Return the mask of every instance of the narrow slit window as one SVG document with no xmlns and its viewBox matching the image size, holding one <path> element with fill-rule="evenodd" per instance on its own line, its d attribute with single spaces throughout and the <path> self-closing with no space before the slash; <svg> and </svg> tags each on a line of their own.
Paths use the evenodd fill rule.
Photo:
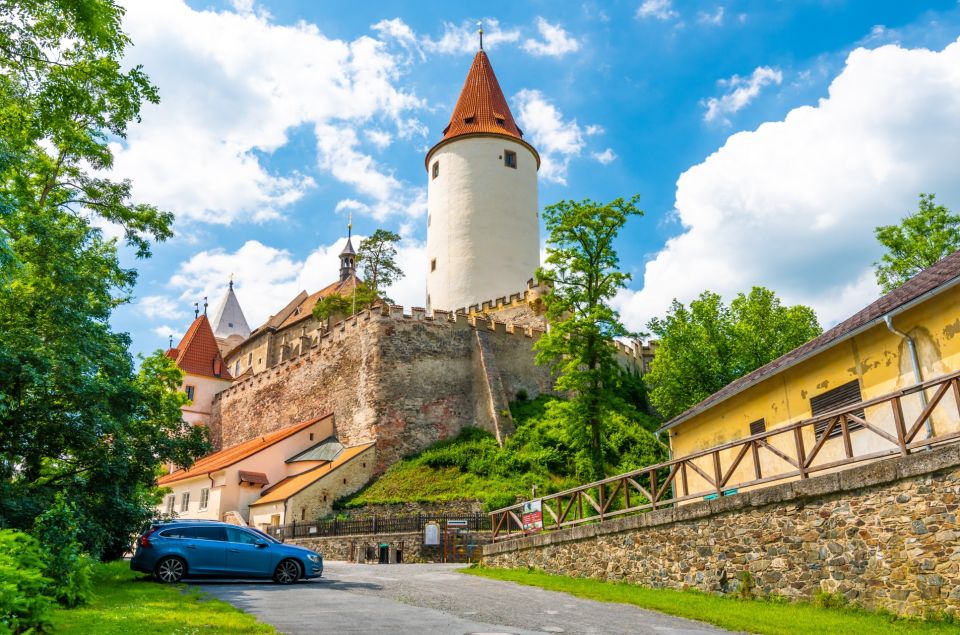
<svg viewBox="0 0 960 635">
<path fill-rule="evenodd" d="M 814 416 L 859 403 L 862 399 L 858 380 L 854 380 L 822 394 L 810 398 L 812 415 Z M 815 437 L 818 442 L 832 420 L 827 419 L 814 424 Z M 838 423 L 830 433 L 828 439 L 842 435 L 842 426 Z M 863 428 L 861 424 L 848 420 L 848 430 L 852 431 Z M 865 420 L 865 413 L 862 408 L 849 413 Z"/>
<path fill-rule="evenodd" d="M 504 166 L 516 169 L 517 167 L 517 156 L 515 152 L 508 150 L 504 150 Z"/>
<path fill-rule="evenodd" d="M 439 173 L 439 161 L 435 161 L 432 166 L 432 178 L 435 179 L 438 177 Z"/>
<path fill-rule="evenodd" d="M 434 259 L 431 259 L 431 271 L 435 271 L 436 269 L 436 258 L 432 258 Z"/>
</svg>

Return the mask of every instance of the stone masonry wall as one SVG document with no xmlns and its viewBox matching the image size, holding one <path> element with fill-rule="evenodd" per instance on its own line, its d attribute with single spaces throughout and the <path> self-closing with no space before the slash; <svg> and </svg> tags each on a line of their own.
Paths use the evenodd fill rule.
<svg viewBox="0 0 960 635">
<path fill-rule="evenodd" d="M 870 608 L 884 608 L 901 614 L 920 615 L 929 610 L 960 613 L 960 525 L 956 519 L 960 496 L 960 443 L 874 463 L 839 472 L 735 495 L 581 527 L 496 543 L 484 548 L 484 565 L 495 567 L 535 567 L 557 574 L 630 582 L 652 587 L 695 588 L 708 592 L 729 593 L 736 591 L 743 571 L 749 572 L 761 593 L 808 599 L 818 591 L 843 593 L 849 600 Z"/>
<path fill-rule="evenodd" d="M 458 434 L 464 426 L 476 425 L 493 430 L 489 407 L 479 409 L 475 382 L 478 357 L 475 328 L 484 328 L 498 357 L 496 366 L 502 382 L 511 396 L 522 386 L 531 398 L 551 388 L 552 381 L 547 369 L 535 365 L 531 349 L 539 332 L 508 331 L 506 325 L 438 312 L 432 317 L 417 309 L 405 316 L 399 306 L 381 311 L 367 311 L 335 326 L 310 347 L 269 370 L 234 384 L 215 398 L 209 428 L 216 448 L 228 447 L 282 427 L 332 412 L 335 416 L 335 434 L 346 445 L 377 441 L 377 471 L 432 443 Z"/>
</svg>

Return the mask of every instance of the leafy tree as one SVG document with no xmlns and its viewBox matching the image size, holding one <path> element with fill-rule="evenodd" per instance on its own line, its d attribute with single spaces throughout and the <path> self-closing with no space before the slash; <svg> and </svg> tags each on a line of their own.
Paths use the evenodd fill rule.
<svg viewBox="0 0 960 635">
<path fill-rule="evenodd" d="M 374 296 L 388 302 L 393 302 L 384 294 L 387 288 L 405 275 L 402 271 L 396 261 L 397 253 L 396 244 L 402 238 L 394 232 L 378 228 L 371 236 L 361 241 L 358 249 L 356 261 L 361 271 L 364 282 Z"/>
<path fill-rule="evenodd" d="M 184 465 L 209 448 L 202 431 L 181 421 L 180 371 L 159 352 L 144 360 L 138 373 L 129 352 L 129 335 L 113 332 L 108 321 L 114 307 L 129 300 L 136 274 L 120 265 L 116 240 L 108 240 L 89 221 L 94 215 L 119 227 L 139 258 L 148 256 L 150 241 L 170 237 L 172 214 L 130 200 L 130 183 L 103 176 L 113 163 L 108 140 L 124 137 L 129 122 L 137 119 L 143 102 L 157 102 L 156 91 L 139 67 L 124 72 L 120 64 L 128 40 L 121 30 L 122 9 L 107 0 L 0 0 L 0 235 L 7 258 L 0 260 L 0 503 L 0 526 L 29 529 L 61 492 L 76 504 L 84 550 L 101 557 L 119 556 L 129 543 L 129 536 L 150 513 L 156 465 L 169 460 Z"/>
<path fill-rule="evenodd" d="M 357 281 L 356 285 L 355 298 L 353 293 L 346 295 L 332 294 L 319 300 L 314 306 L 313 315 L 319 320 L 335 319 L 339 317 L 346 317 L 354 314 L 354 307 L 359 311 L 369 308 L 379 299 L 376 293 L 364 281 Z"/>
<path fill-rule="evenodd" d="M 876 239 L 887 249 L 879 262 L 874 263 L 876 279 L 884 293 L 895 289 L 921 271 L 960 248 L 960 215 L 953 214 L 944 205 L 935 205 L 935 194 L 920 194 L 918 210 L 902 219 L 899 225 L 878 226 L 875 230 Z"/>
<path fill-rule="evenodd" d="M 659 346 L 649 373 L 645 376 L 651 402 L 660 414 L 668 418 L 676 416 L 734 380 L 786 353 L 819 334 L 821 330 L 813 309 L 802 305 L 785 307 L 771 290 L 755 286 L 749 294 L 739 294 L 727 308 L 719 295 L 706 291 L 687 307 L 675 299 L 666 318 L 651 320 L 647 327 L 659 338 Z"/>
<path fill-rule="evenodd" d="M 602 478 L 605 471 L 603 447 L 603 420 L 610 411 L 623 407 L 624 403 L 617 392 L 618 366 L 612 344 L 615 338 L 629 335 L 609 302 L 620 288 L 624 288 L 631 275 L 618 271 L 618 257 L 613 244 L 620 230 L 630 217 L 643 214 L 636 206 L 639 196 L 627 200 L 620 198 L 606 204 L 590 201 L 562 201 L 545 208 L 543 216 L 548 233 L 546 265 L 537 271 L 537 277 L 551 288 L 545 299 L 550 329 L 536 343 L 537 363 L 549 364 L 558 377 L 556 390 L 568 392 L 574 397 L 563 406 L 562 416 L 573 423 L 573 429 L 586 430 L 588 438 L 583 440 L 589 450 L 591 478 Z"/>
</svg>

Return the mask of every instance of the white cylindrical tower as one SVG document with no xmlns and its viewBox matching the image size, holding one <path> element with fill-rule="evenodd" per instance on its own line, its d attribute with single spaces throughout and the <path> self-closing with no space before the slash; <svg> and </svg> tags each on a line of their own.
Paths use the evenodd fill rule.
<svg viewBox="0 0 960 635">
<path fill-rule="evenodd" d="M 475 58 L 443 139 L 427 153 L 426 164 L 428 178 L 427 277 L 427 306 L 431 309 L 453 310 L 523 291 L 539 264 L 539 233 L 537 179 L 540 158 L 535 149 L 522 138 L 522 131 L 517 127 L 485 53 L 482 49 Z"/>
</svg>

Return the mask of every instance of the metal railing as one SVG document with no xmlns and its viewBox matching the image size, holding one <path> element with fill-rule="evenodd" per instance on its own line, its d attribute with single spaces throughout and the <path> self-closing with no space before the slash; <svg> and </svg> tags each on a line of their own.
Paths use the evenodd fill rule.
<svg viewBox="0 0 960 635">
<path fill-rule="evenodd" d="M 708 499 L 736 493 L 741 488 L 760 486 L 795 478 L 805 479 L 814 473 L 892 456 L 905 456 L 916 450 L 960 439 L 960 429 L 917 440 L 917 435 L 933 415 L 948 408 L 943 399 L 951 391 L 955 408 L 960 418 L 960 372 L 955 372 L 881 396 L 681 457 L 546 496 L 541 499 L 543 530 L 558 529 L 671 506 L 695 499 Z M 500 540 L 526 535 L 521 518 L 523 503 L 490 512 L 493 540 Z M 888 448 L 855 455 L 850 434 L 853 426 L 879 437 L 889 444 Z M 933 394 L 913 421 L 907 421 L 904 414 L 903 398 L 932 390 Z M 816 461 L 831 438 L 842 439 L 842 459 Z M 889 432 L 875 423 L 879 407 L 886 405 L 891 408 L 894 433 Z M 765 469 L 760 456 L 768 454 L 777 458 L 783 470 Z M 808 452 L 804 432 L 808 427 L 815 444 Z M 746 477 L 734 478 L 741 465 L 751 465 Z M 867 408 L 873 409 L 869 422 L 864 413 Z M 691 483 L 694 478 L 702 485 Z"/>
<path fill-rule="evenodd" d="M 447 521 L 462 523 L 461 528 L 470 531 L 489 531 L 491 528 L 489 516 L 479 513 L 458 516 L 434 515 L 376 516 L 364 519 L 339 519 L 315 522 L 293 522 L 287 525 L 269 526 L 266 530 L 271 536 L 280 539 L 353 535 L 416 532 L 422 532 L 427 523 L 436 523 L 446 527 Z"/>
</svg>

